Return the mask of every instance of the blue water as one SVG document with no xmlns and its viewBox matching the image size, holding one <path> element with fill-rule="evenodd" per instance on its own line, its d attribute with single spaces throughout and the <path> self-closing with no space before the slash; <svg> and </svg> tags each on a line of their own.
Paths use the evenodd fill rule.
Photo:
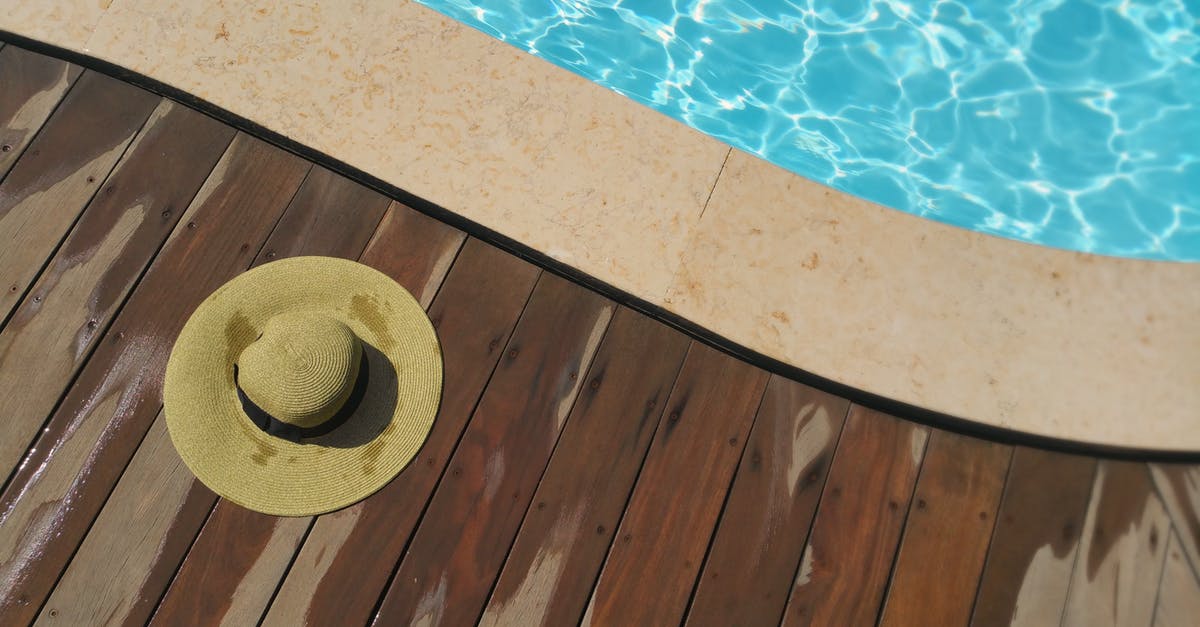
<svg viewBox="0 0 1200 627">
<path fill-rule="evenodd" d="M 678 119 L 699 130 L 809 178 L 897 209 L 975 230 L 1066 249 L 1149 259 L 1200 261 L 1200 0 L 1161 1 L 1067 0 L 1000 2 L 935 1 L 641 0 L 600 2 L 549 0 L 419 0 L 426 5 Z"/>
</svg>

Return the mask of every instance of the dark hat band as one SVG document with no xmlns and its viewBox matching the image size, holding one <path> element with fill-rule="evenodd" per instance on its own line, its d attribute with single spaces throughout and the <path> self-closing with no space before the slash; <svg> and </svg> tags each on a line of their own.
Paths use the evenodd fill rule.
<svg viewBox="0 0 1200 627">
<path fill-rule="evenodd" d="M 340 409 L 329 419 L 313 427 L 304 428 L 280 420 L 272 416 L 248 398 L 237 381 L 238 367 L 234 363 L 234 383 L 243 411 L 253 424 L 269 435 L 299 444 L 303 439 L 315 438 L 329 433 L 343 424 L 354 414 L 364 397 L 368 386 L 369 372 L 369 362 L 366 351 L 363 351 L 357 378 L 351 393 Z"/>
</svg>

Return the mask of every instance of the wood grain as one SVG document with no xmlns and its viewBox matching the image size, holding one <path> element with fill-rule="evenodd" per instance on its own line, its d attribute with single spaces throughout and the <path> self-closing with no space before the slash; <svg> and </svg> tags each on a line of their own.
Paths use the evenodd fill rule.
<svg viewBox="0 0 1200 627">
<path fill-rule="evenodd" d="M 7 478 L 134 285 L 153 258 L 233 137 L 233 130 L 186 107 L 163 101 L 105 182 L 0 335 L 0 414 L 6 418 L 0 426 L 0 473 Z M 37 371 L 37 385 L 30 385 L 30 372 Z"/>
<path fill-rule="evenodd" d="M 796 572 L 850 402 L 778 376 L 771 377 L 707 559 L 688 616 L 687 625 L 778 625 Z"/>
<path fill-rule="evenodd" d="M 852 406 L 845 423 L 811 531 L 784 615 L 783 625 L 871 625 L 875 623 L 926 447 L 928 432 L 926 428 L 857 406 Z"/>
<path fill-rule="evenodd" d="M 323 169 L 314 169 L 260 255 L 267 259 L 308 253 L 360 257 L 360 261 L 384 271 L 392 253 L 405 258 L 401 272 L 387 272 L 426 306 L 448 270 L 441 261 L 454 255 L 462 241 L 462 233 L 437 222 L 438 230 L 420 228 L 426 219 L 403 205 L 392 202 Z M 283 518 L 263 515 L 221 500 L 198 537 L 153 618 L 155 624 L 169 625 L 207 621 L 233 625 L 255 623 L 261 618 L 313 520 L 309 517 Z M 320 228 L 305 228 L 299 225 L 322 225 L 322 214 L 345 212 L 338 220 L 328 221 Z M 373 235 L 365 225 L 379 224 L 382 211 L 382 223 Z"/>
<path fill-rule="evenodd" d="M 687 337 L 629 309 L 621 308 L 616 314 L 545 473 L 537 489 L 481 621 L 485 625 L 563 625 L 577 622 L 586 607 L 596 575 L 599 571 L 689 345 Z"/>
<path fill-rule="evenodd" d="M 194 478 L 171 444 L 161 413 L 58 584 L 38 622 L 44 624 L 83 624 L 98 621 L 145 624 L 218 497 Z M 287 256 L 312 254 L 357 259 L 390 200 L 325 169 L 314 169 L 306 178 L 252 265 L 257 265 L 279 256 L 278 250 Z M 114 577 L 109 562 L 111 555 L 123 555 L 122 570 Z M 158 481 L 147 481 L 145 473 L 134 472 L 140 468 L 156 469 Z M 158 503 L 152 515 L 145 515 L 145 503 Z"/>
<path fill-rule="evenodd" d="M 193 477 L 175 451 L 160 412 L 101 514 L 50 596 L 35 625 L 58 625 L 142 624 L 157 602 L 161 587 L 156 592 L 154 581 L 167 581 L 195 536 L 186 527 L 190 521 L 203 520 L 217 497 Z"/>
<path fill-rule="evenodd" d="M 1022 447 L 1017 447 L 1014 452 L 1012 464 L 997 518 L 996 526 L 977 596 L 971 625 L 980 626 L 1028 625 L 1032 627 L 1058 623 L 1064 611 L 1070 579 L 1096 468 L 1096 459 Z"/>
<path fill-rule="evenodd" d="M 1099 464 L 1071 581 L 1063 624 L 1068 627 L 1147 626 L 1151 624 L 1170 526 L 1166 512 L 1154 491 L 1148 470 L 1143 463 L 1105 461 Z"/>
<path fill-rule="evenodd" d="M 1194 569 L 1200 573 L 1200 465 L 1168 464 L 1150 464 L 1150 469 L 1154 484 L 1171 519 L 1182 549 Z"/>
<path fill-rule="evenodd" d="M 514 329 L 540 272 L 530 264 L 471 238 L 466 242 L 430 309 L 442 343 L 446 385 L 439 414 L 417 460 L 384 489 L 358 505 L 336 513 L 319 517 L 281 588 L 265 621 L 268 625 L 363 623 L 368 622 L 440 477 Z M 424 239 L 426 228 L 436 224 L 423 217 L 404 230 Z M 387 251 L 407 251 L 405 246 L 383 244 Z"/>
<path fill-rule="evenodd" d="M 0 322 L 7 318 L 80 213 L 92 198 L 159 101 L 158 97 L 129 85 L 93 72 L 85 72 L 0 185 L 0 240 L 6 243 L 0 250 Z"/>
<path fill-rule="evenodd" d="M 1188 561 L 1179 535 L 1172 531 L 1167 545 L 1165 563 L 1154 615 L 1153 627 L 1194 627 L 1200 618 L 1200 581 Z"/>
<path fill-rule="evenodd" d="M 968 623 L 983 567 L 1012 454 L 1011 447 L 944 431 L 935 431 L 931 438 L 899 548 L 891 585 L 887 595 L 880 624 L 886 626 L 919 625 L 959 625 Z"/>
<path fill-rule="evenodd" d="M 202 187 L 166 245 L 135 290 L 56 411 L 0 499 L 0 624 L 22 623 L 29 620 L 74 551 L 159 411 L 163 373 L 174 339 L 195 306 L 228 279 L 246 268 L 299 186 L 309 166 L 297 157 L 240 134 Z"/>
<path fill-rule="evenodd" d="M 417 622 L 427 624 L 461 625 L 476 622 L 581 385 L 614 311 L 614 305 L 596 294 L 556 276 L 543 274 L 456 450 L 373 621 L 378 625 Z"/>
<path fill-rule="evenodd" d="M 0 84 L 4 85 L 0 92 L 0 181 L 5 176 L 81 73 L 81 68 L 66 62 L 9 45 L 0 50 Z"/>
<path fill-rule="evenodd" d="M 729 486 L 767 382 L 767 374 L 710 347 L 694 343 L 668 401 L 666 418 L 657 432 L 585 614 L 583 624 L 676 624 L 681 621 Z"/>
</svg>

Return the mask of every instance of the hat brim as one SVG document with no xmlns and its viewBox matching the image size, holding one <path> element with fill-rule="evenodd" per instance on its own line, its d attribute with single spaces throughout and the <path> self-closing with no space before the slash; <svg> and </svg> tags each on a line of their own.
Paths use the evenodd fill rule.
<svg viewBox="0 0 1200 627">
<path fill-rule="evenodd" d="M 399 284 L 376 270 L 351 261 L 321 257 L 297 257 L 269 263 L 237 276 L 209 296 L 195 311 L 182 330 L 171 353 L 164 382 L 164 409 L 170 436 L 183 461 L 202 482 L 220 496 L 255 511 L 282 516 L 313 515 L 339 509 L 367 497 L 387 484 L 413 459 L 431 428 L 442 394 L 442 359 L 436 333 L 420 304 Z M 257 338 L 265 322 L 275 315 L 292 311 L 317 311 L 345 322 L 361 340 L 370 365 L 366 394 L 352 416 L 330 433 L 295 443 L 268 434 L 256 427 L 241 409 L 234 379 L 234 365 L 242 350 Z"/>
</svg>

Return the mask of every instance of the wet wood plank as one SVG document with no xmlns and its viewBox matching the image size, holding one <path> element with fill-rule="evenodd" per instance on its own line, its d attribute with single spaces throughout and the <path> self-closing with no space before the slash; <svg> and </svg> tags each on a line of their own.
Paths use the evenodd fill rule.
<svg viewBox="0 0 1200 627">
<path fill-rule="evenodd" d="M 164 100 L 96 195 L 0 335 L 0 412 L 5 418 L 0 427 L 0 473 L 8 477 L 141 274 L 145 270 L 233 137 L 233 130 L 206 116 Z M 37 385 L 30 385 L 30 372 L 37 371 Z"/>
<path fill-rule="evenodd" d="M 0 84 L 4 85 L 0 92 L 0 181 L 5 176 L 81 73 L 81 68 L 63 61 L 34 53 L 11 45 L 0 48 Z"/>
<path fill-rule="evenodd" d="M 694 343 L 668 401 L 666 420 L 659 427 L 585 614 L 583 624 L 675 624 L 681 621 L 710 539 L 768 379 L 766 373 L 704 345 Z"/>
<path fill-rule="evenodd" d="M 1096 459 L 1019 447 L 1014 452 L 1012 464 L 997 518 L 996 527 L 982 577 L 971 624 L 976 626 L 997 627 L 1011 625 L 1036 626 L 1059 623 L 1065 606 L 1070 579 L 1096 468 Z"/>
<path fill-rule="evenodd" d="M 857 406 L 852 406 L 842 432 L 805 551 L 785 611 L 783 625 L 867 625 L 875 623 L 926 447 L 929 432 L 926 428 Z"/>
<path fill-rule="evenodd" d="M 218 497 L 195 479 L 174 450 L 161 413 L 55 589 L 38 623 L 83 624 L 101 621 L 143 625 L 155 607 Z M 323 168 L 312 169 L 252 265 L 257 265 L 281 256 L 322 255 L 355 259 L 360 255 L 390 200 Z M 122 568 L 115 574 L 108 563 L 111 555 L 123 555 Z M 148 503 L 155 504 L 150 516 L 145 512 Z M 154 472 L 154 481 L 146 479 Z"/>
<path fill-rule="evenodd" d="M 850 402 L 775 375 L 769 383 L 708 556 L 688 616 L 687 625 L 775 625 L 779 624 L 843 424 Z"/>
<path fill-rule="evenodd" d="M 1193 627 L 1200 619 L 1200 580 L 1188 561 L 1179 535 L 1173 530 L 1167 545 L 1165 563 L 1154 615 L 1153 627 Z"/>
<path fill-rule="evenodd" d="M 1200 465 L 1168 464 L 1151 464 L 1150 468 L 1153 481 L 1171 519 L 1182 549 L 1193 569 L 1200 573 Z"/>
<path fill-rule="evenodd" d="M 388 486 L 359 505 L 319 517 L 274 601 L 264 623 L 272 625 L 352 623 L 361 624 L 368 622 L 440 477 L 514 329 L 540 272 L 525 262 L 471 238 L 466 242 L 429 311 L 441 337 L 445 372 L 445 387 L 438 417 L 417 459 Z M 437 222 L 425 223 L 423 215 L 420 222 L 412 224 L 415 237 Z M 405 254 L 406 246 L 382 244 L 388 254 Z"/>
<path fill-rule="evenodd" d="M 1068 627 L 1147 626 L 1151 625 L 1170 526 L 1166 512 L 1154 491 L 1148 469 L 1143 463 L 1100 461 L 1072 575 L 1063 625 Z"/>
<path fill-rule="evenodd" d="M 160 412 L 97 521 L 51 594 L 35 625 L 56 625 L 141 624 L 159 598 L 150 582 L 168 580 L 174 572 L 178 559 L 192 542 L 195 535 L 180 527 L 194 520 L 203 520 L 217 497 L 194 478 L 175 451 Z"/>
<path fill-rule="evenodd" d="M 155 624 L 170 625 L 208 621 L 234 625 L 253 624 L 261 618 L 311 524 L 311 517 L 287 518 L 266 516 L 221 500 L 203 528 L 152 620 Z M 383 271 L 411 291 L 425 307 L 430 303 L 463 239 L 463 233 L 440 223 L 433 222 L 397 202 L 388 206 L 381 223 L 374 235 L 354 223 L 352 213 L 328 224 L 329 229 L 343 222 L 343 237 L 356 232 L 354 250 L 360 250 L 367 235 L 372 237 L 359 261 Z M 290 209 L 275 232 L 323 233 L 325 229 L 284 230 L 284 224 L 311 224 L 321 222 L 320 211 L 347 206 L 360 213 L 366 208 L 371 217 L 357 222 L 378 222 L 375 196 L 355 198 L 344 192 L 362 196 L 367 190 L 339 178 L 342 194 L 322 194 L 328 198 L 312 205 L 318 212 L 296 212 L 308 219 L 289 219 Z M 306 254 L 313 241 L 305 236 L 294 236 L 287 243 L 274 237 L 264 247 L 264 256 L 276 257 Z M 324 254 L 332 254 L 327 244 L 316 246 Z M 323 170 L 313 174 L 327 176 Z"/>
<path fill-rule="evenodd" d="M 159 97 L 119 81 L 93 72 L 85 72 L 0 185 L 0 240 L 6 243 L 0 250 L 0 321 L 6 320 L 54 250 L 115 165 L 133 138 L 159 102 Z"/>
<path fill-rule="evenodd" d="M 310 168 L 306 162 L 257 140 L 239 134 L 191 204 L 162 251 L 134 291 L 42 433 L 0 499 L 0 624 L 21 623 L 29 620 L 87 530 L 160 409 L 163 372 L 174 340 L 193 308 L 211 292 L 248 266 Z"/>
<path fill-rule="evenodd" d="M 463 625 L 477 621 L 539 480 L 615 309 L 613 304 L 594 293 L 554 275 L 543 273 L 508 345 L 453 456 L 373 621 L 379 625 L 418 622 L 425 624 Z"/>
<path fill-rule="evenodd" d="M 629 309 L 621 308 L 616 314 L 545 473 L 541 481 L 481 621 L 485 625 L 560 625 L 576 623 L 587 605 L 593 583 L 599 571 L 689 345 L 687 337 Z"/>
<path fill-rule="evenodd" d="M 917 625 L 967 625 L 992 534 L 1012 451 L 1012 447 L 943 431 L 935 431 L 932 435 L 905 526 L 880 624 L 886 626 Z"/>
</svg>

